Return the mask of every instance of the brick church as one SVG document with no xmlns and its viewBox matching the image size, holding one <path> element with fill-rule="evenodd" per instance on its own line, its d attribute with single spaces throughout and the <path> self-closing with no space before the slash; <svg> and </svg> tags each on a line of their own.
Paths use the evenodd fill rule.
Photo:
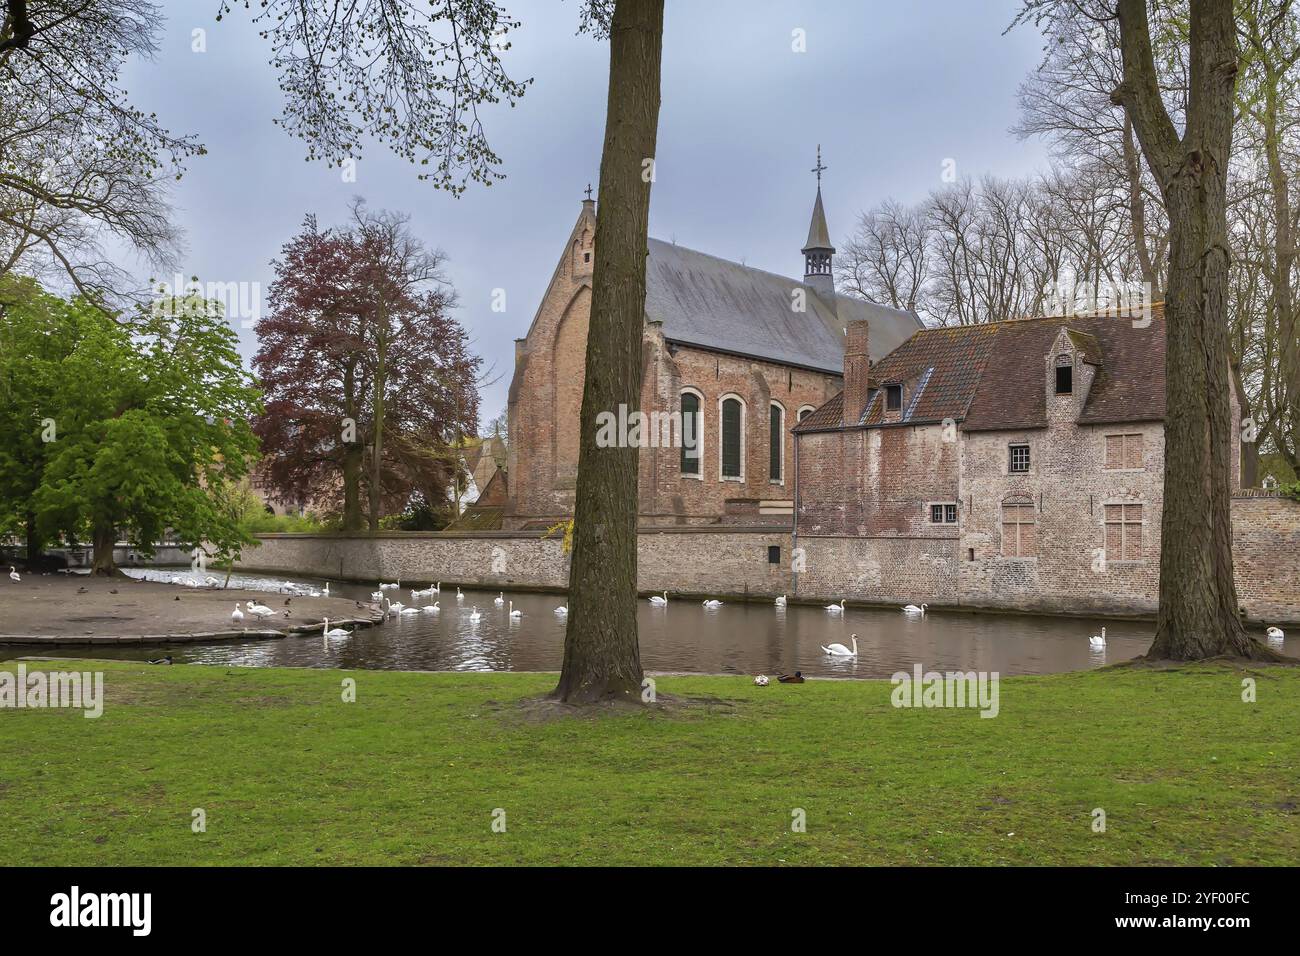
<svg viewBox="0 0 1300 956">
<path fill-rule="evenodd" d="M 789 527 L 794 509 L 794 425 L 843 389 L 845 333 L 851 323 L 870 328 L 871 359 L 883 358 L 923 327 L 917 316 L 835 293 L 833 279 L 833 254 L 819 182 L 805 244 L 803 280 L 781 276 L 653 238 L 649 239 L 641 410 L 681 414 L 686 441 L 641 449 L 639 484 L 641 525 L 772 524 Z M 573 513 L 579 443 L 578 438 L 597 220 L 595 200 L 586 199 L 526 337 L 516 340 L 516 364 L 509 392 L 509 497 L 502 525 L 508 529 L 544 528 Z"/>
</svg>

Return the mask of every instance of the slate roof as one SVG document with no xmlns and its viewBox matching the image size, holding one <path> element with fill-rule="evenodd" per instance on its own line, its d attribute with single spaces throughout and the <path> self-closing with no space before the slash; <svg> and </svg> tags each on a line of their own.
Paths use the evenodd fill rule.
<svg viewBox="0 0 1300 956">
<path fill-rule="evenodd" d="M 802 282 L 652 238 L 648 243 L 646 319 L 663 323 L 664 337 L 673 342 L 842 375 L 844 329 L 850 320 L 867 319 L 870 325 L 869 346 L 872 356 L 885 356 L 923 327 L 918 316 L 837 294 L 833 309 Z M 807 312 L 793 311 L 791 289 L 804 288 Z"/>
<path fill-rule="evenodd" d="M 869 378 L 873 390 L 884 384 L 903 383 L 908 401 L 901 424 L 937 423 L 952 417 L 967 431 L 1046 427 L 1046 393 L 1042 364 L 1061 329 L 1065 328 L 1086 362 L 1098 368 L 1079 422 L 1096 424 L 1163 420 L 1165 413 L 1165 323 L 1162 303 L 1154 304 L 1149 326 L 1137 329 L 1129 316 L 1101 315 L 1020 319 L 980 325 L 924 329 L 871 367 Z M 842 392 L 805 418 L 794 430 L 801 433 L 841 428 Z M 862 426 L 882 425 L 883 391 L 874 392 L 858 422 Z"/>
<path fill-rule="evenodd" d="M 806 253 L 812 250 L 825 250 L 834 251 L 829 235 L 820 188 L 818 188 L 806 243 L 802 251 Z"/>
</svg>

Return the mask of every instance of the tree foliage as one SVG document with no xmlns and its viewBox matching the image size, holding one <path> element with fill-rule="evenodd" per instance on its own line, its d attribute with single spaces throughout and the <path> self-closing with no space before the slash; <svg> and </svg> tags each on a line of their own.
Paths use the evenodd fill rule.
<svg viewBox="0 0 1300 956">
<path fill-rule="evenodd" d="M 112 547 L 120 534 L 147 555 L 167 532 L 183 545 L 198 546 L 205 540 L 224 541 L 237 537 L 210 492 L 222 482 L 244 477 L 257 448 L 249 421 L 260 409 L 258 396 L 235 348 L 236 335 L 222 319 L 219 305 L 194 296 L 171 297 L 123 318 L 81 298 L 68 301 L 43 293 L 30 280 L 5 284 L 0 335 L 13 346 L 0 355 L 0 380 L 11 394 L 22 393 L 22 401 L 6 409 L 5 473 L 20 476 L 0 487 L 6 513 L 24 513 L 41 539 L 93 540 L 96 572 L 113 571 Z"/>
<path fill-rule="evenodd" d="M 348 226 L 323 231 L 309 216 L 302 232 L 284 245 L 269 296 L 269 314 L 257 324 L 260 347 L 253 363 L 267 397 L 267 410 L 255 425 L 266 459 L 263 477 L 281 493 L 299 499 L 313 494 L 319 505 L 342 511 L 345 530 L 378 529 L 383 514 L 405 511 L 415 497 L 426 503 L 444 502 L 458 462 L 455 446 L 461 436 L 475 434 L 478 414 L 477 377 L 482 361 L 470 352 L 467 335 L 452 314 L 456 298 L 442 271 L 444 253 L 427 248 L 410 233 L 406 216 L 370 211 L 358 202 Z"/>
</svg>

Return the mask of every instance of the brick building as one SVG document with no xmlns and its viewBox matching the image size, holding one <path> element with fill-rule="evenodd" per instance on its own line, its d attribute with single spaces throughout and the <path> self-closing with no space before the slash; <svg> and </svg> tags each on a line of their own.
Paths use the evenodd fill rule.
<svg viewBox="0 0 1300 956">
<path fill-rule="evenodd" d="M 648 525 L 696 525 L 769 522 L 789 528 L 793 506 L 793 425 L 842 388 L 844 330 L 853 322 L 869 327 L 873 357 L 882 358 L 923 326 L 917 316 L 836 294 L 832 280 L 833 254 L 819 184 L 803 253 L 806 272 L 802 280 L 783 277 L 652 238 L 649 242 L 641 411 L 681 416 L 677 439 L 641 449 L 639 484 L 641 522 Z M 516 341 L 516 364 L 509 392 L 509 496 L 503 521 L 506 529 L 542 528 L 572 514 L 577 470 L 578 436 L 597 224 L 596 203 L 588 198 L 582 207 L 527 336 Z"/>
<path fill-rule="evenodd" d="M 920 331 L 874 366 L 868 363 L 868 327 L 853 322 L 846 337 L 844 389 L 796 426 L 796 544 L 810 545 L 807 554 L 836 554 L 834 539 L 871 540 L 880 546 L 858 554 L 892 554 L 924 575 L 917 592 L 934 594 L 940 580 L 961 603 L 1053 609 L 1063 604 L 1150 610 L 1158 585 L 1164 454 L 1163 442 L 1165 322 L 1159 304 L 1149 316 L 1103 315 L 1028 319 Z M 885 579 L 899 587 L 894 568 L 862 574 L 840 561 L 841 587 L 866 601 Z M 1234 431 L 1233 462 L 1239 461 L 1239 435 Z"/>
</svg>

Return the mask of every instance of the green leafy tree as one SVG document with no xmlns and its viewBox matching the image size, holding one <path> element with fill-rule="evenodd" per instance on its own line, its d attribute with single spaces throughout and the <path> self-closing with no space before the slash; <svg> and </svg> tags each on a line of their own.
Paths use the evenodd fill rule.
<svg viewBox="0 0 1300 956">
<path fill-rule="evenodd" d="M 66 353 L 49 374 L 58 379 L 47 418 L 53 419 L 59 432 L 32 500 L 41 532 L 74 538 L 89 533 L 94 547 L 94 573 L 114 573 L 113 546 L 120 533 L 146 556 L 169 528 L 179 542 L 194 548 L 210 537 L 228 547 L 234 533 L 211 491 L 224 481 L 244 478 L 257 449 L 248 421 L 261 410 L 259 396 L 237 353 L 235 332 L 222 320 L 219 304 L 191 295 L 163 299 L 126 321 L 92 308 L 75 309 L 73 334 Z"/>
</svg>

